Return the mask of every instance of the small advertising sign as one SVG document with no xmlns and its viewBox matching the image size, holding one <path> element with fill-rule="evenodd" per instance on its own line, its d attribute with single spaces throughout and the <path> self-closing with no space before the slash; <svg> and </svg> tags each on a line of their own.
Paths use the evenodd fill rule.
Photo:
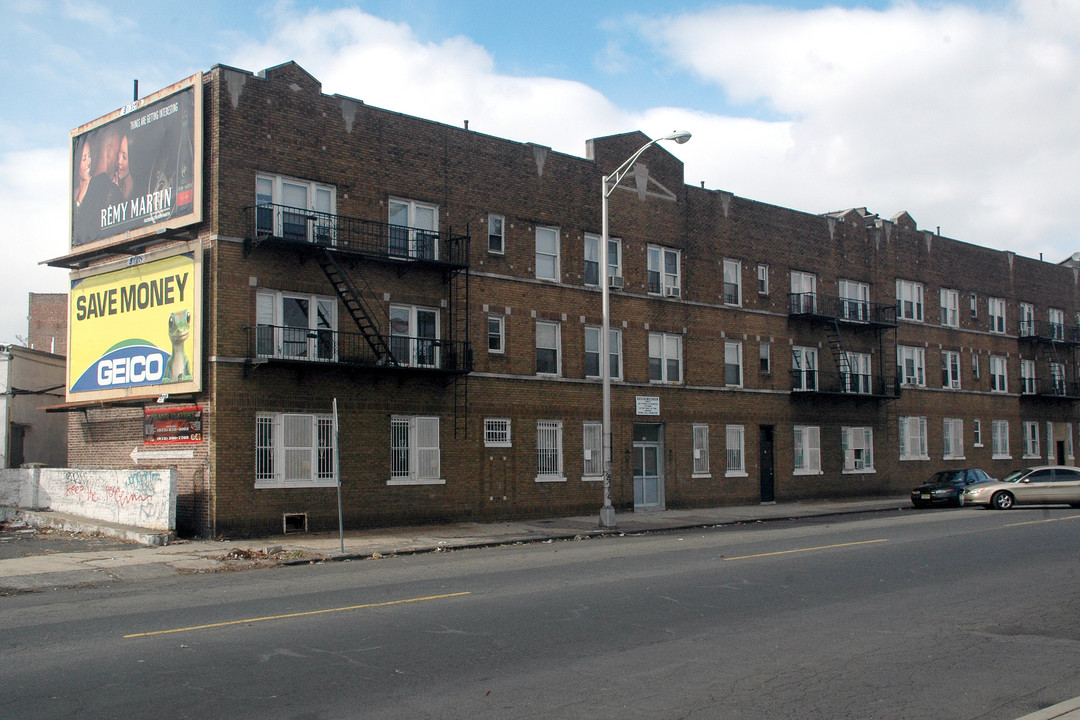
<svg viewBox="0 0 1080 720">
<path fill-rule="evenodd" d="M 202 426 L 202 406 L 194 405 L 179 407 L 158 408 L 144 407 L 144 445 L 168 445 L 201 443 L 203 439 Z"/>
</svg>

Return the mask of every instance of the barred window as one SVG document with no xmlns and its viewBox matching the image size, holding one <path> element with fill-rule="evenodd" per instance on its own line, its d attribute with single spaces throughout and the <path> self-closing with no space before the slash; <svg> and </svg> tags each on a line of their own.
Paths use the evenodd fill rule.
<svg viewBox="0 0 1080 720">
<path fill-rule="evenodd" d="M 602 424 L 595 422 L 584 422 L 583 427 L 583 454 L 584 460 L 583 477 L 588 478 L 602 477 L 604 472 L 602 441 Z"/>
<path fill-rule="evenodd" d="M 743 425 L 727 425 L 726 430 L 726 476 L 745 476 L 745 431 Z"/>
<path fill-rule="evenodd" d="M 442 484 L 439 436 L 439 417 L 392 417 L 391 422 L 391 476 L 388 484 Z"/>
<path fill-rule="evenodd" d="M 537 481 L 564 481 L 562 449 L 562 422 L 541 420 L 537 422 Z"/>
<path fill-rule="evenodd" d="M 701 477 L 708 476 L 710 472 L 709 463 L 709 448 L 708 425 L 702 424 L 696 424 L 692 425 L 693 440 L 693 475 Z"/>
<path fill-rule="evenodd" d="M 511 446 L 511 435 L 510 433 L 511 423 L 510 419 L 500 418 L 489 418 L 484 420 L 484 438 L 485 446 L 492 447 L 507 447 Z"/>
<path fill-rule="evenodd" d="M 256 416 L 256 428 L 255 451 L 256 456 L 255 479 L 256 487 L 309 486 L 323 486 L 335 484 L 333 417 L 328 415 L 289 413 L 261 413 Z"/>
</svg>

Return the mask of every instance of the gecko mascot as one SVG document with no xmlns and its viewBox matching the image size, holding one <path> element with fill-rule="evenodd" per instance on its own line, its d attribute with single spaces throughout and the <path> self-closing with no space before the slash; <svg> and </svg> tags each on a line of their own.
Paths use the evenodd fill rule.
<svg viewBox="0 0 1080 720">
<path fill-rule="evenodd" d="M 172 347 L 172 354 L 168 362 L 167 368 L 163 382 L 179 382 L 193 379 L 190 363 L 185 353 L 184 345 L 190 335 L 190 325 L 191 315 L 189 310 L 181 310 L 170 314 L 168 324 L 168 331 Z"/>
</svg>

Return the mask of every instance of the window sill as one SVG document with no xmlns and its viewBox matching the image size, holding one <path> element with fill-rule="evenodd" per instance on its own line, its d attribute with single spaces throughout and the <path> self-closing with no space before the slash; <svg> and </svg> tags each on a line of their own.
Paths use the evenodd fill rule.
<svg viewBox="0 0 1080 720">
<path fill-rule="evenodd" d="M 863 475 L 876 474 L 876 468 L 864 468 L 862 469 L 846 469 L 842 470 L 842 475 Z"/>
<path fill-rule="evenodd" d="M 605 478 L 601 475 L 588 475 L 586 476 L 582 476 L 581 480 L 584 482 L 602 482 Z M 542 481 L 538 479 L 537 482 Z"/>
<path fill-rule="evenodd" d="M 693 473 L 691 476 L 692 479 L 711 479 L 713 474 L 709 473 Z"/>
<path fill-rule="evenodd" d="M 900 456 L 899 459 L 901 461 L 929 461 L 931 458 L 928 456 Z"/>
<path fill-rule="evenodd" d="M 1012 458 L 1011 454 L 993 454 L 992 457 L 993 460 L 1011 460 Z"/>
<path fill-rule="evenodd" d="M 725 471 L 724 477 L 748 477 L 748 473 L 744 471 Z"/>
<path fill-rule="evenodd" d="M 822 475 L 823 471 L 819 469 L 813 470 L 794 470 L 793 475 L 797 476 L 801 476 Z"/>
<path fill-rule="evenodd" d="M 300 481 L 287 482 L 283 481 L 256 481 L 253 488 L 257 490 L 270 489 L 291 489 L 320 488 L 333 488 L 337 486 L 337 481 L 336 480 Z"/>
<path fill-rule="evenodd" d="M 946 461 L 955 460 L 966 460 L 966 456 L 960 455 L 962 456 L 943 456 L 942 460 Z"/>
<path fill-rule="evenodd" d="M 566 482 L 567 480 L 565 476 L 546 475 L 539 475 L 535 477 L 535 482 L 539 483 L 560 482 Z"/>
<path fill-rule="evenodd" d="M 388 486 L 426 485 L 446 485 L 446 479 L 430 478 L 392 478 L 387 481 Z"/>
</svg>

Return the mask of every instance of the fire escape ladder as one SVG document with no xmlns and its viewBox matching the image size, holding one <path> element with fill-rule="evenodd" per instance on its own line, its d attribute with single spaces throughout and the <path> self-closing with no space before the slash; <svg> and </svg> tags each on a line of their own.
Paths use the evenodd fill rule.
<svg viewBox="0 0 1080 720">
<path fill-rule="evenodd" d="M 362 294 L 348 274 L 339 265 L 330 249 L 324 249 L 317 256 L 319 264 L 378 361 L 397 367 L 398 363 L 391 351 L 385 337 L 379 330 L 375 322 L 373 313 L 363 298 Z"/>
<path fill-rule="evenodd" d="M 843 391 L 851 391 L 851 367 L 849 357 L 843 346 L 839 323 L 835 318 L 825 326 L 828 344 L 836 366 L 840 374 Z"/>
</svg>

